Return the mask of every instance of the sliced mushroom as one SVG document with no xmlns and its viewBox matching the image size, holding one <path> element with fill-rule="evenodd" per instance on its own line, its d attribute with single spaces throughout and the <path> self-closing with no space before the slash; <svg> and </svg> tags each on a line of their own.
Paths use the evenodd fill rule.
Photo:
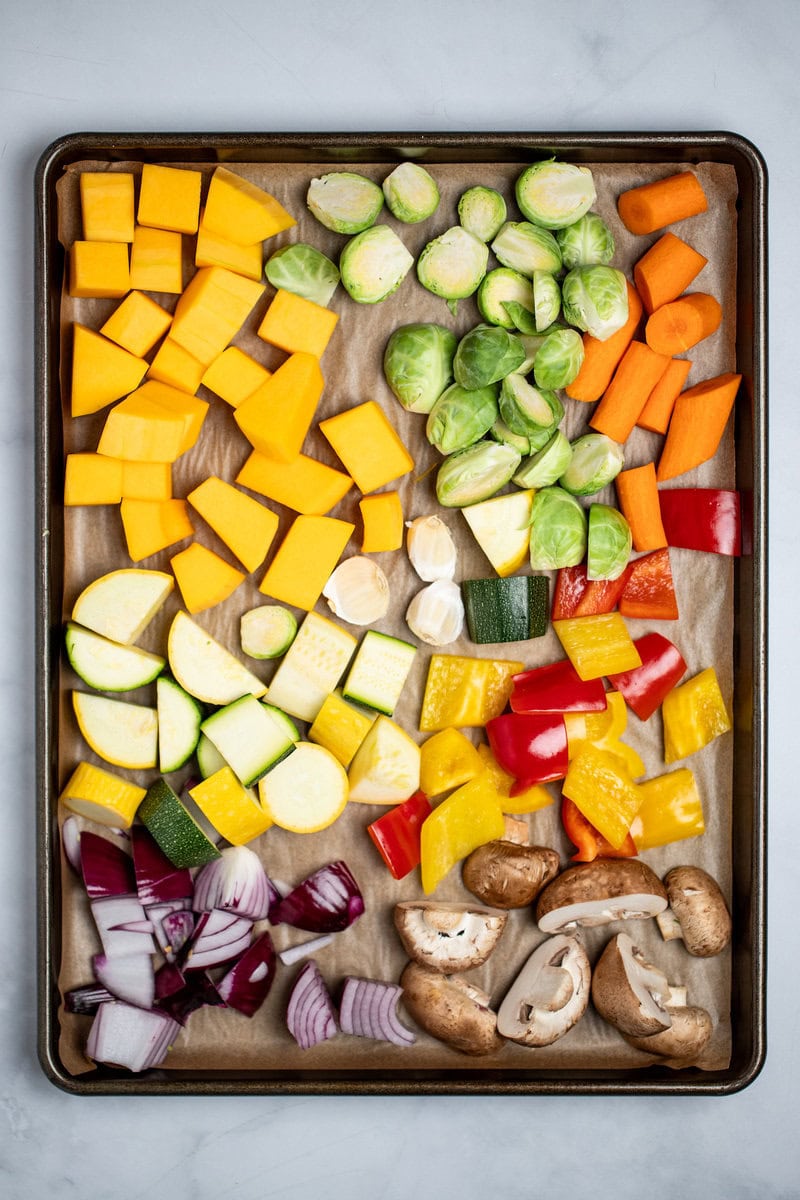
<svg viewBox="0 0 800 1200">
<path fill-rule="evenodd" d="M 590 965 L 584 948 L 576 938 L 558 935 L 548 939 L 533 952 L 514 981 L 498 1010 L 497 1024 L 499 1033 L 505 1037 L 528 1046 L 539 1047 L 551 1044 L 566 1034 L 585 1013 L 590 995 Z"/>
<path fill-rule="evenodd" d="M 598 859 L 592 862 L 569 867 L 545 887 L 538 897 L 536 916 L 539 927 L 545 933 L 569 932 L 580 926 L 585 927 L 603 925 L 616 920 L 653 917 L 667 907 L 667 892 L 658 877 L 647 864 L 637 858 L 619 859 Z"/>
<path fill-rule="evenodd" d="M 466 858 L 462 870 L 462 877 L 465 887 L 484 903 L 501 909 L 516 909 L 530 905 L 545 885 L 557 875 L 560 863 L 557 852 L 546 847 L 522 845 L 502 838 L 481 845 Z"/>
<path fill-rule="evenodd" d="M 459 903 L 444 903 L 432 901 L 410 901 L 398 903 L 394 910 L 394 923 L 407 954 L 415 961 L 442 973 L 467 970 L 481 965 L 490 956 L 507 923 L 507 913 L 475 907 L 470 909 Z"/>
<path fill-rule="evenodd" d="M 636 1037 L 625 1034 L 625 1040 L 634 1047 L 664 1060 L 667 1066 L 682 1067 L 697 1060 L 713 1034 L 713 1022 L 711 1016 L 704 1008 L 697 1006 L 686 1006 L 676 1007 L 669 1005 L 667 1009 L 672 1022 L 668 1029 L 648 1037 Z"/>
<path fill-rule="evenodd" d="M 719 885 L 705 870 L 694 866 L 679 866 L 670 870 L 664 879 L 669 905 L 665 911 L 657 916 L 657 922 L 665 940 L 682 938 L 688 953 L 698 957 L 716 956 L 729 944 L 732 930 L 731 918 Z"/>
<path fill-rule="evenodd" d="M 429 1034 L 453 1048 L 469 1055 L 480 1056 L 500 1051 L 505 1040 L 497 1033 L 497 1018 L 490 1006 L 490 998 L 486 993 L 458 976 L 447 976 L 411 961 L 405 968 L 400 978 L 405 1008 L 416 1023 Z"/>
<path fill-rule="evenodd" d="M 605 947 L 593 971 L 591 993 L 593 1004 L 600 1015 L 621 1033 L 641 1037 L 649 1036 L 671 1027 L 671 1017 L 666 1007 L 670 986 L 664 973 L 645 959 L 628 934 L 621 932 L 612 937 Z"/>
</svg>

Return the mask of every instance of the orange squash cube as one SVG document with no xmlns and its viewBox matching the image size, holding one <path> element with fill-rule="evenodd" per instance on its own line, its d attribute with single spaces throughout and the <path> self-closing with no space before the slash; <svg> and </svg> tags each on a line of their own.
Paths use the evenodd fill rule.
<svg viewBox="0 0 800 1200">
<path fill-rule="evenodd" d="M 324 385 L 324 381 L 317 357 L 303 352 L 297 352 L 289 357 L 258 389 L 235 409 L 234 417 L 238 426 L 256 450 L 269 457 L 288 462 L 297 457 L 313 420 Z"/>
<path fill-rule="evenodd" d="M 168 412 L 182 417 L 184 424 L 184 435 L 182 439 L 180 453 L 187 451 L 196 443 L 209 408 L 209 403 L 182 390 L 157 380 L 146 380 L 129 399 L 138 397 L 152 401 Z"/>
<path fill-rule="evenodd" d="M 282 462 L 253 451 L 243 465 L 236 478 L 237 483 L 305 515 L 325 515 L 342 499 L 352 485 L 350 477 L 321 462 L 301 454 L 289 462 Z"/>
<path fill-rule="evenodd" d="M 172 498 L 171 463 L 126 461 L 122 459 L 122 499 L 133 499 L 166 500 Z"/>
<path fill-rule="evenodd" d="M 266 239 L 295 225 L 296 221 L 274 197 L 248 180 L 225 167 L 218 166 L 210 181 L 204 216 L 204 222 L 207 230 L 241 245 L 249 245 L 262 242 Z"/>
<path fill-rule="evenodd" d="M 172 558 L 170 562 L 187 611 L 193 614 L 217 605 L 229 597 L 246 576 L 231 566 L 211 550 L 196 541 Z"/>
<path fill-rule="evenodd" d="M 171 338 L 167 337 L 159 348 L 147 372 L 148 378 L 168 385 L 193 395 L 200 387 L 204 366 Z"/>
<path fill-rule="evenodd" d="M 363 524 L 362 552 L 366 553 L 397 550 L 402 546 L 404 535 L 403 510 L 399 493 L 394 490 L 363 497 L 359 503 Z"/>
<path fill-rule="evenodd" d="M 206 369 L 202 377 L 202 383 L 232 407 L 237 407 L 261 385 L 272 374 L 269 370 L 236 346 L 228 346 Z"/>
<path fill-rule="evenodd" d="M 259 591 L 287 604 L 309 611 L 313 609 L 329 576 L 335 567 L 355 527 L 351 523 L 324 516 L 299 515 L 294 521 L 278 549 L 259 586 Z"/>
<path fill-rule="evenodd" d="M 210 476 L 187 495 L 187 500 L 196 510 L 249 572 L 255 570 L 264 560 L 279 526 L 279 518 L 272 510 L 218 477 Z"/>
<path fill-rule="evenodd" d="M 69 256 L 69 295 L 75 298 L 115 298 L 124 296 L 131 288 L 128 244 L 119 242 L 73 241 Z"/>
<path fill-rule="evenodd" d="M 414 461 L 377 402 L 368 401 L 320 422 L 319 428 L 363 494 L 372 492 L 412 470 Z"/>
<path fill-rule="evenodd" d="M 199 268 L 177 301 L 170 336 L 206 367 L 222 352 L 238 331 L 264 291 L 265 286 L 221 267 Z"/>
<path fill-rule="evenodd" d="M 131 287 L 138 290 L 175 294 L 181 293 L 183 286 L 182 251 L 181 234 L 169 231 L 137 225 L 132 243 L 130 273 Z"/>
<path fill-rule="evenodd" d="M 138 221 L 141 225 L 188 234 L 195 233 L 198 229 L 202 177 L 199 171 L 148 164 L 144 164 L 141 175 L 138 211 Z"/>
<path fill-rule="evenodd" d="M 184 414 L 169 410 L 147 396 L 142 396 L 137 392 L 124 399 L 109 412 L 97 446 L 98 453 L 111 457 L 142 462 L 172 463 L 181 455 L 186 437 L 186 422 Z"/>
<path fill-rule="evenodd" d="M 148 367 L 146 360 L 133 354 L 85 326 L 75 323 L 73 330 L 73 353 L 71 379 L 71 413 L 74 418 L 96 412 L 131 392 L 141 381 Z"/>
<path fill-rule="evenodd" d="M 195 245 L 195 265 L 199 267 L 220 266 L 241 274 L 249 279 L 260 281 L 263 269 L 263 250 L 261 241 L 251 244 L 243 245 L 209 229 L 201 217 Z"/>
<path fill-rule="evenodd" d="M 262 339 L 290 353 L 305 352 L 321 358 L 338 321 L 337 313 L 312 301 L 283 289 L 279 289 L 270 304 L 257 332 Z"/>
<path fill-rule="evenodd" d="M 172 319 L 171 314 L 142 292 L 133 290 L 129 293 L 100 329 L 101 334 L 136 356 L 142 357 L 147 354 L 168 329 Z"/>
<path fill-rule="evenodd" d="M 193 534 L 194 530 L 188 515 L 186 502 L 181 499 L 171 499 L 162 501 L 123 499 L 120 505 L 120 510 L 126 542 L 131 560 L 136 563 Z"/>
<path fill-rule="evenodd" d="M 134 222 L 134 176 L 128 172 L 81 172 L 79 185 L 80 189 L 83 235 L 85 240 L 129 243 L 133 240 Z"/>
<path fill-rule="evenodd" d="M 66 456 L 64 499 L 64 506 L 118 504 L 122 497 L 122 477 L 123 465 L 120 460 L 103 456 L 96 453 L 71 453 Z"/>
</svg>

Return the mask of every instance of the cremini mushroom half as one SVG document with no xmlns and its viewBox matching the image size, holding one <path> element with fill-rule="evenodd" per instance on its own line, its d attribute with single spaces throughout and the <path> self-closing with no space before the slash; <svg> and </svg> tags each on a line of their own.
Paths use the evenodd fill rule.
<svg viewBox="0 0 800 1200">
<path fill-rule="evenodd" d="M 546 847 L 525 845 L 499 838 L 484 844 L 471 853 L 463 863 L 462 876 L 465 887 L 483 903 L 504 910 L 522 908 L 532 903 L 545 885 L 556 876 L 561 864 L 557 852 Z"/>
<path fill-rule="evenodd" d="M 678 1007 L 668 1005 L 667 1010 L 672 1022 L 668 1029 L 647 1037 L 623 1035 L 630 1045 L 663 1061 L 666 1066 L 679 1068 L 696 1061 L 711 1038 L 713 1031 L 713 1022 L 709 1013 L 702 1007 L 690 1005 Z"/>
<path fill-rule="evenodd" d="M 496 1013 L 491 1009 L 489 995 L 457 975 L 446 975 L 411 961 L 406 966 L 400 978 L 400 984 L 403 989 L 403 1003 L 409 1015 L 426 1032 L 454 1049 L 470 1055 L 481 1056 L 497 1052 L 504 1046 L 504 1039 L 498 1034 Z"/>
<path fill-rule="evenodd" d="M 636 858 L 624 859 L 598 859 L 592 862 L 568 867 L 542 890 L 537 900 L 536 917 L 540 930 L 546 933 L 570 932 L 576 928 L 603 925 L 616 920 L 653 917 L 667 907 L 667 892 L 657 875 L 642 861 Z"/>
<path fill-rule="evenodd" d="M 715 879 L 699 866 L 678 866 L 671 869 L 664 878 L 669 905 L 656 919 L 664 940 L 682 938 L 689 954 L 699 957 L 710 957 L 719 954 L 730 942 L 732 927 L 731 918 L 721 890 Z"/>
<path fill-rule="evenodd" d="M 589 1001 L 591 972 L 588 958 L 582 945 L 576 938 L 557 934 L 543 942 L 531 955 L 515 979 L 498 1010 L 497 1025 L 499 1034 L 511 1040 L 534 1048 L 549 1045 L 565 1035 L 585 1013 Z"/>
<path fill-rule="evenodd" d="M 592 976 L 591 994 L 594 1007 L 600 1015 L 621 1033 L 644 1038 L 669 1028 L 672 1022 L 667 1006 L 670 995 L 670 986 L 664 972 L 647 961 L 627 933 L 620 932 L 609 940 L 595 966 Z"/>
<path fill-rule="evenodd" d="M 507 913 L 479 907 L 466 907 L 460 903 L 447 903 L 431 901 L 409 901 L 396 904 L 393 913 L 395 926 L 406 952 L 412 960 L 442 973 L 466 970 L 482 965 L 492 952 L 506 925 Z"/>
</svg>

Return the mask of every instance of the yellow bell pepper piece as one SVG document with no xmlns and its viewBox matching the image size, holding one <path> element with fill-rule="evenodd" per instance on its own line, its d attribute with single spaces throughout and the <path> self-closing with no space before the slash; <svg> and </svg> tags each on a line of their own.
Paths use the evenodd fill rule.
<svg viewBox="0 0 800 1200">
<path fill-rule="evenodd" d="M 618 612 L 612 612 L 552 621 L 553 628 L 581 680 L 585 681 L 626 671 L 641 665 L 641 658 L 628 631 L 623 618 Z"/>
<path fill-rule="evenodd" d="M 702 803 L 692 771 L 684 767 L 643 782 L 637 786 L 642 802 L 629 830 L 639 852 L 680 840 L 701 835 L 705 830 L 705 826 Z"/>
<path fill-rule="evenodd" d="M 461 785 L 480 774 L 483 766 L 478 750 L 468 738 L 457 729 L 449 728 L 438 732 L 424 742 L 421 748 L 420 788 L 429 797 L 436 797 Z"/>
<path fill-rule="evenodd" d="M 669 763 L 687 757 L 705 746 L 732 727 L 714 668 L 709 667 L 686 682 L 672 689 L 662 704 L 664 735 L 665 762 Z"/>
<path fill-rule="evenodd" d="M 523 670 L 524 663 L 510 660 L 495 660 L 451 655 L 433 654 L 430 660 L 419 725 L 420 732 L 434 732 L 451 727 L 468 727 L 483 726 L 490 719 L 501 714 L 506 706 L 511 692 L 513 675 Z"/>
<path fill-rule="evenodd" d="M 505 829 L 504 818 L 488 773 L 484 772 L 459 788 L 437 806 L 422 824 L 420 844 L 422 885 L 425 894 L 431 894 L 455 865 L 480 845 L 502 837 Z"/>
<path fill-rule="evenodd" d="M 645 764 L 636 750 L 622 741 L 621 736 L 627 726 L 627 707 L 621 694 L 617 692 L 606 692 L 607 708 L 601 712 L 565 714 L 568 742 L 568 754 L 571 761 L 587 744 L 615 754 L 622 759 L 632 778 L 636 779 L 645 773 Z"/>
<path fill-rule="evenodd" d="M 620 758 L 611 752 L 587 745 L 572 761 L 562 787 L 563 794 L 573 801 L 583 815 L 605 838 L 616 850 L 622 845 L 641 803 L 640 792 Z"/>
<path fill-rule="evenodd" d="M 536 783 L 513 797 L 509 793 L 515 779 L 498 764 L 489 745 L 481 744 L 477 750 L 482 764 L 497 794 L 498 802 L 505 814 L 525 814 L 539 810 L 553 803 L 554 797 L 543 785 Z"/>
</svg>

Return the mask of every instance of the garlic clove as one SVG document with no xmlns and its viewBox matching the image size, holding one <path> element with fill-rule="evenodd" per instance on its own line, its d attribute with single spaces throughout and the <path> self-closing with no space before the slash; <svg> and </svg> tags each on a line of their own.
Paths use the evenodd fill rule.
<svg viewBox="0 0 800 1200">
<path fill-rule="evenodd" d="M 423 581 L 452 580 L 455 573 L 457 557 L 456 547 L 448 527 L 440 517 L 433 515 L 416 518 L 407 524 L 407 552 L 413 568 Z"/>
<path fill-rule="evenodd" d="M 413 597 L 406 613 L 406 621 L 411 631 L 421 640 L 433 646 L 446 645 L 456 640 L 461 634 L 464 620 L 464 607 L 459 586 L 449 579 L 439 579 L 430 583 Z"/>
<path fill-rule="evenodd" d="M 385 616 L 389 608 L 390 594 L 388 581 L 385 574 L 378 564 L 364 556 L 357 555 L 344 560 L 332 573 L 322 591 L 332 612 L 343 620 L 354 625 L 368 625 Z"/>
</svg>

